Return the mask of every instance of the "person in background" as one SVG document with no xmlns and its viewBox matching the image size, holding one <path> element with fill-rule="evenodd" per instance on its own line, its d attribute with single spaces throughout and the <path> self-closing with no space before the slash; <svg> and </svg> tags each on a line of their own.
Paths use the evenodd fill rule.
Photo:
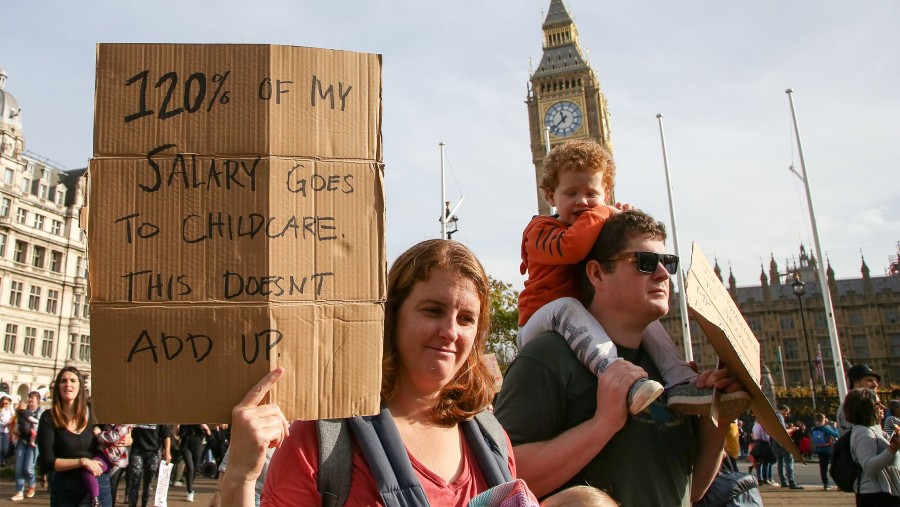
<svg viewBox="0 0 900 507">
<path fill-rule="evenodd" d="M 847 378 L 849 389 L 862 388 L 877 390 L 882 378 L 867 365 L 859 364 L 853 366 L 847 370 Z M 841 437 L 850 430 L 852 424 L 844 419 L 843 400 L 836 414 L 836 419 Z"/>
<path fill-rule="evenodd" d="M 195 425 L 180 425 L 178 431 L 180 439 L 181 452 L 185 466 L 185 479 L 187 486 L 187 491 L 186 502 L 193 502 L 195 492 L 194 487 L 194 483 L 196 472 L 200 462 L 204 438 L 211 434 L 209 427 L 205 424 L 199 424 Z"/>
<path fill-rule="evenodd" d="M 884 407 L 874 389 L 856 388 L 848 392 L 843 405 L 845 420 L 851 424 L 850 448 L 852 457 L 863 468 L 858 487 L 857 507 L 900 507 L 900 457 L 897 452 L 900 448 L 900 433 L 895 433 L 889 441 L 881 431 L 881 421 L 884 416 Z"/>
<path fill-rule="evenodd" d="M 729 425 L 729 430 L 725 437 L 724 448 L 730 469 L 737 471 L 737 459 L 740 454 L 740 449 L 738 421 L 736 420 Z"/>
<path fill-rule="evenodd" d="M 35 467 L 38 450 L 36 443 L 40 396 L 38 392 L 34 391 L 28 394 L 25 407 L 19 409 L 16 413 L 16 425 L 14 429 L 13 437 L 16 443 L 16 461 L 15 474 L 17 490 L 11 501 L 20 501 L 26 498 L 32 498 L 35 493 Z"/>
<path fill-rule="evenodd" d="M 166 462 L 171 462 L 171 434 L 167 425 L 159 424 L 151 424 L 149 425 L 135 425 L 132 429 L 132 445 L 129 453 L 128 476 L 126 484 L 126 496 L 129 507 L 136 507 L 140 497 L 142 507 L 147 507 L 154 496 L 156 478 L 161 459 Z"/>
<path fill-rule="evenodd" d="M 10 431 L 12 422 L 15 414 L 12 408 L 12 401 L 10 397 L 3 395 L 0 399 L 0 467 L 5 467 L 7 463 L 7 456 L 9 455 L 10 443 Z"/>
<path fill-rule="evenodd" d="M 80 507 L 85 504 L 95 507 L 112 507 L 109 477 L 104 471 L 104 463 L 96 458 L 100 451 L 93 429 L 95 425 L 88 403 L 83 377 L 77 368 L 69 366 L 62 369 L 57 376 L 54 386 L 52 409 L 42 413 L 38 438 L 41 460 L 45 470 L 51 471 L 50 488 L 50 507 Z M 84 478 L 89 474 L 93 479 L 90 484 Z"/>
<path fill-rule="evenodd" d="M 747 457 L 749 453 L 749 447 L 752 440 L 752 436 L 751 431 L 744 427 L 744 420 L 738 419 L 737 422 L 739 432 L 740 452 L 740 457 L 743 458 Z"/>
<path fill-rule="evenodd" d="M 772 465 L 777 461 L 771 444 L 771 438 L 757 419 L 752 429 L 753 444 L 751 449 L 750 454 L 753 459 L 753 469 L 755 470 L 757 480 L 760 485 L 778 485 L 772 479 Z"/>
<path fill-rule="evenodd" d="M 828 424 L 828 420 L 823 413 L 815 413 L 814 418 L 815 424 L 810 431 L 814 451 L 819 461 L 820 475 L 824 489 L 829 491 L 829 480 L 828 471 L 833 449 L 833 445 L 836 439 L 839 438 L 839 432 L 832 426 Z"/>
<path fill-rule="evenodd" d="M 774 441 L 770 441 L 772 446 L 778 463 L 778 473 L 781 487 L 793 489 L 805 489 L 795 481 L 794 468 L 794 458 L 790 451 Z M 780 405 L 777 415 L 779 422 L 792 437 L 798 428 L 794 427 L 793 424 L 787 424 L 787 418 L 790 413 L 790 408 L 785 405 Z"/>
<path fill-rule="evenodd" d="M 132 425 L 108 424 L 103 429 L 95 428 L 95 434 L 102 451 L 110 465 L 108 472 L 110 479 L 110 485 L 112 501 L 112 506 L 115 507 L 118 500 L 118 487 L 120 480 L 128 465 L 128 450 L 132 443 L 131 432 Z"/>
</svg>

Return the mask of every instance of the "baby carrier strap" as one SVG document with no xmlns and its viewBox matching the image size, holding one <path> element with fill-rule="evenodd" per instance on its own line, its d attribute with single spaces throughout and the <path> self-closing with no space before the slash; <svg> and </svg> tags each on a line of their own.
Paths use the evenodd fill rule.
<svg viewBox="0 0 900 507">
<path fill-rule="evenodd" d="M 319 456 L 317 488 L 321 495 L 323 507 L 342 507 L 349 497 L 352 463 L 352 456 L 350 430 L 347 419 L 330 419 L 328 420 L 317 420 L 317 425 L 319 444 Z"/>
<path fill-rule="evenodd" d="M 350 432 L 357 441 L 372 472 L 385 505 L 389 507 L 422 507 L 430 505 L 415 474 L 406 449 L 388 409 L 384 407 L 379 415 L 338 420 L 318 420 L 317 425 L 319 433 L 319 457 L 318 488 L 322 498 L 322 505 L 328 507 L 342 507 L 349 496 L 352 464 L 352 454 Z M 463 433 L 478 462 L 486 482 L 492 487 L 512 480 L 504 430 L 491 412 L 483 411 L 475 416 L 474 420 L 462 422 Z"/>
<path fill-rule="evenodd" d="M 509 469 L 508 450 L 506 443 L 505 433 L 499 422 L 491 412 L 486 410 L 476 414 L 473 420 L 463 422 L 462 426 L 467 442 L 475 455 L 485 479 L 490 487 L 514 480 Z"/>
<path fill-rule="evenodd" d="M 401 437 L 388 408 L 384 407 L 378 416 L 358 417 L 349 420 L 353 433 L 374 476 L 383 501 L 387 507 L 427 507 L 429 503 L 423 489 L 416 476 Z"/>
</svg>

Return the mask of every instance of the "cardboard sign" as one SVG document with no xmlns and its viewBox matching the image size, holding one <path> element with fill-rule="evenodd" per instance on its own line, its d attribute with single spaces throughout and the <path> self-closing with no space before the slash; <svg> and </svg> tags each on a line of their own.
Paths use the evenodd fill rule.
<svg viewBox="0 0 900 507">
<path fill-rule="evenodd" d="M 228 423 L 232 408 L 266 372 L 283 365 L 287 371 L 270 395 L 289 420 L 328 418 L 377 413 L 379 404 L 385 288 L 384 196 L 381 151 L 381 57 L 377 55 L 285 46 L 245 45 L 98 44 L 94 150 L 88 173 L 88 201 L 82 226 L 88 233 L 90 271 L 94 409 L 103 423 Z"/>
<path fill-rule="evenodd" d="M 502 388 L 503 378 L 496 355 L 493 353 L 483 354 L 484 361 L 494 380 L 493 391 L 495 393 L 499 392 Z"/>
<path fill-rule="evenodd" d="M 802 462 L 803 458 L 785 429 L 778 420 L 777 415 L 761 390 L 760 351 L 759 343 L 724 286 L 715 273 L 698 246 L 693 244 L 691 267 L 687 274 L 685 294 L 688 306 L 722 362 L 729 372 L 743 384 L 752 399 L 751 405 L 754 415 L 769 435 Z"/>
</svg>

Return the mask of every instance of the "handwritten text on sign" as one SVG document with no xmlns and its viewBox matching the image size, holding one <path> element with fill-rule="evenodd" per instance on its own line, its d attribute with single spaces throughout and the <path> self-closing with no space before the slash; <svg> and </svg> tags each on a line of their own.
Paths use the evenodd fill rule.
<svg viewBox="0 0 900 507">
<path fill-rule="evenodd" d="M 94 149 L 90 170 L 89 232 L 92 333 L 97 339 L 95 359 L 118 370 L 106 377 L 96 373 L 98 409 L 118 421 L 183 422 L 224 421 L 236 401 L 266 370 L 285 365 L 287 377 L 271 396 L 291 418 L 341 417 L 377 411 L 384 293 L 384 202 L 381 157 L 381 61 L 379 55 L 271 45 L 103 44 L 98 46 Z M 138 380 L 164 396 L 144 396 L 141 406 L 121 405 L 113 400 L 134 398 L 133 384 Z"/>
</svg>

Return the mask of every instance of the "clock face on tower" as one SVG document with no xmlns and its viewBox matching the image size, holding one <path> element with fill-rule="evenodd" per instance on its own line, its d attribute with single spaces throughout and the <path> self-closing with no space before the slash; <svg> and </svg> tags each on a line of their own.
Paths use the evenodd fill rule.
<svg viewBox="0 0 900 507">
<path fill-rule="evenodd" d="M 577 104 L 569 101 L 561 101 L 552 105 L 545 113 L 544 122 L 554 136 L 561 137 L 569 136 L 578 131 L 581 125 L 583 117 L 583 113 Z"/>
</svg>

